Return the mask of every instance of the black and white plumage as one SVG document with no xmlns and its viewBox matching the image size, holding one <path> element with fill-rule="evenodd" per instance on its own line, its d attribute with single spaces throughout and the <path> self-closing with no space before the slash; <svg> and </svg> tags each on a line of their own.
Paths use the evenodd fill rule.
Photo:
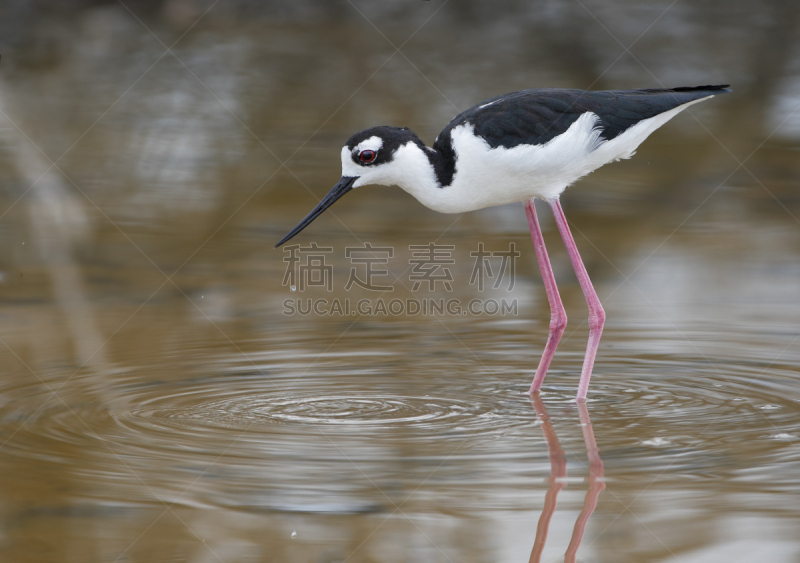
<svg viewBox="0 0 800 563">
<path fill-rule="evenodd" d="M 592 318 L 599 319 L 590 333 L 590 344 L 584 364 L 578 396 L 585 398 L 604 315 L 578 254 L 560 207 L 559 196 L 572 183 L 606 163 L 631 157 L 639 145 L 654 131 L 690 105 L 731 90 L 724 85 L 658 89 L 590 91 L 562 89 L 533 89 L 502 95 L 485 101 L 459 114 L 444 128 L 431 147 L 427 147 L 410 129 L 386 126 L 373 127 L 353 135 L 341 150 L 342 178 L 309 215 L 275 246 L 280 246 L 298 233 L 338 199 L 354 188 L 369 184 L 398 185 L 428 208 L 445 213 L 458 213 L 514 202 L 524 202 L 552 310 L 563 310 L 553 277 L 551 288 L 546 281 L 552 275 L 532 201 L 536 198 L 546 200 L 551 206 L 589 304 L 591 328 Z M 537 391 L 559 339 L 551 323 L 551 335 L 530 391 Z"/>
<path fill-rule="evenodd" d="M 429 149 L 410 129 L 386 126 L 373 127 L 353 135 L 342 149 L 343 180 L 297 228 L 292 230 L 278 245 L 295 235 L 333 202 L 353 188 L 371 184 L 398 185 L 429 208 L 446 213 L 458 213 L 537 197 L 548 200 L 559 196 L 568 185 L 606 163 L 630 157 L 647 136 L 686 107 L 715 95 L 731 91 L 725 85 L 655 89 L 608 91 L 589 91 L 562 89 L 533 89 L 507 94 L 487 100 L 461 113 L 450 122 Z M 362 161 L 361 153 L 372 151 L 375 155 L 372 161 Z"/>
</svg>

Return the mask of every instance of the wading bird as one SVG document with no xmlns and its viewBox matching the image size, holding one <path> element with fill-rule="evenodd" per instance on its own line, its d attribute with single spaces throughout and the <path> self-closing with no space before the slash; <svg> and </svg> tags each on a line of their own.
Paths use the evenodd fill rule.
<svg viewBox="0 0 800 563">
<path fill-rule="evenodd" d="M 606 163 L 631 157 L 638 146 L 654 131 L 690 105 L 731 90 L 725 85 L 662 89 L 589 91 L 562 89 L 533 89 L 502 95 L 483 102 L 457 115 L 437 137 L 432 147 L 427 147 L 411 129 L 386 126 L 373 127 L 352 135 L 341 150 L 342 178 L 311 212 L 275 246 L 280 246 L 297 234 L 337 200 L 356 187 L 373 184 L 399 186 L 428 208 L 445 213 L 460 213 L 513 202 L 523 202 L 551 311 L 549 336 L 529 392 L 539 391 L 566 325 L 567 319 L 544 243 L 534 204 L 535 197 L 549 203 L 589 308 L 589 339 L 576 398 L 585 399 L 606 316 L 572 237 L 558 197 L 570 184 Z"/>
</svg>

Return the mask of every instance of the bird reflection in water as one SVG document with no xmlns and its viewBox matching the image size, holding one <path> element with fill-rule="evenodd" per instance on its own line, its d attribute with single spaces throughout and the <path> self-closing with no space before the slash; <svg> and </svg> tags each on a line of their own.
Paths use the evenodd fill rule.
<svg viewBox="0 0 800 563">
<path fill-rule="evenodd" d="M 529 563 L 539 563 L 547 537 L 550 522 L 556 508 L 558 494 L 566 486 L 567 466 L 565 454 L 560 445 L 544 404 L 539 394 L 535 392 L 532 396 L 532 404 L 541 424 L 548 447 L 551 469 L 550 487 L 546 493 L 544 507 L 538 523 L 535 542 L 529 559 Z M 571 539 L 565 554 L 565 563 L 573 563 L 576 559 L 576 555 L 588 521 L 596 507 L 599 495 L 605 487 L 603 462 L 600 457 L 590 420 L 588 409 L 585 401 L 577 401 L 581 425 L 589 463 L 589 486 L 584 501 L 583 507 L 576 521 Z"/>
</svg>

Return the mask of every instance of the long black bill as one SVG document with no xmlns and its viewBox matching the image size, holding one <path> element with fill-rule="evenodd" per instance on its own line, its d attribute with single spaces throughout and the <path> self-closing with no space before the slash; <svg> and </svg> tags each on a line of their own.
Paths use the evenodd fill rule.
<svg viewBox="0 0 800 563">
<path fill-rule="evenodd" d="M 310 214 L 306 217 L 294 228 L 276 244 L 274 248 L 277 248 L 295 236 L 307 226 L 316 218 L 336 201 L 352 189 L 354 183 L 359 177 L 348 177 L 344 176 L 319 203 Z"/>
</svg>

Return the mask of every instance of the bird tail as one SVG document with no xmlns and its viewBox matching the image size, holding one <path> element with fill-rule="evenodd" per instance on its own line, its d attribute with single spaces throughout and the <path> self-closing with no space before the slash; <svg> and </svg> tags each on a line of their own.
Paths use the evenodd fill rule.
<svg viewBox="0 0 800 563">
<path fill-rule="evenodd" d="M 652 91 L 669 92 L 685 92 L 689 93 L 693 92 L 700 93 L 708 92 L 710 96 L 713 95 L 732 92 L 730 85 L 726 84 L 724 85 L 709 85 L 690 87 L 680 87 L 665 89 L 657 89 Z"/>
</svg>

